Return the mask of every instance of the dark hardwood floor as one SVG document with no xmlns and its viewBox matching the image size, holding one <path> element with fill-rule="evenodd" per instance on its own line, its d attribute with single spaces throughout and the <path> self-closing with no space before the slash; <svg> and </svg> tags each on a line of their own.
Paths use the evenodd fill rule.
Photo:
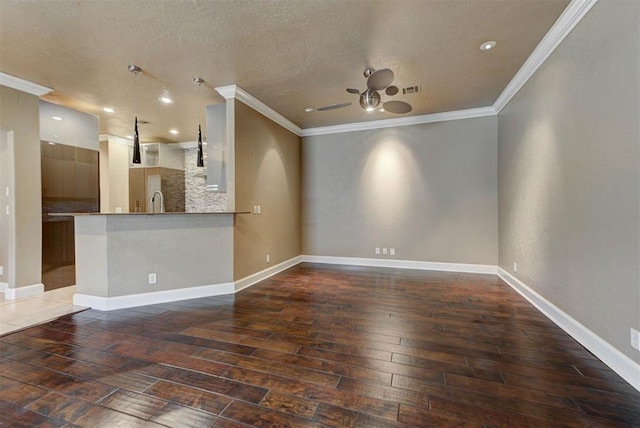
<svg viewBox="0 0 640 428">
<path fill-rule="evenodd" d="M 640 394 L 495 276 L 301 264 L 233 296 L 214 297 L 108 312 L 88 310 L 0 338 L 0 426 L 85 426 L 89 427 L 146 426 L 239 427 L 326 426 L 347 427 L 424 426 L 447 427 L 640 426 Z"/>
</svg>

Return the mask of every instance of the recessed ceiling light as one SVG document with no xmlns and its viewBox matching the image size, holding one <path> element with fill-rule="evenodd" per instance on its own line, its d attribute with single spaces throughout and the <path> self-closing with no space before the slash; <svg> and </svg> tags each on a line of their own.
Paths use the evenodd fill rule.
<svg viewBox="0 0 640 428">
<path fill-rule="evenodd" d="M 109 107 L 105 107 L 104 106 L 103 111 L 109 113 L 114 113 L 114 109 Z"/>
<path fill-rule="evenodd" d="M 63 120 L 62 119 L 61 117 L 57 116 L 52 116 L 52 119 L 59 121 Z"/>
<path fill-rule="evenodd" d="M 168 90 L 163 90 L 161 97 L 158 99 L 162 102 L 166 104 L 170 104 L 173 103 L 173 99 L 172 99 Z"/>
<path fill-rule="evenodd" d="M 482 44 L 481 43 L 480 50 L 484 51 L 489 50 L 495 47 L 496 46 L 496 42 L 494 41 L 488 41 Z"/>
<path fill-rule="evenodd" d="M 308 107 L 303 110 L 306 112 L 312 112 L 314 109 L 310 107 Z"/>
<path fill-rule="evenodd" d="M 180 132 L 179 131 L 175 129 L 173 129 L 169 130 L 170 133 L 174 135 L 176 135 Z"/>
</svg>

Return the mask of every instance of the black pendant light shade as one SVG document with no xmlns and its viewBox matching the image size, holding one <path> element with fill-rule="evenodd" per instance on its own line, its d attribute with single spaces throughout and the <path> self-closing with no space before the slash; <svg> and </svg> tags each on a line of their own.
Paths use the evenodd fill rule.
<svg viewBox="0 0 640 428">
<path fill-rule="evenodd" d="M 133 152 L 133 156 L 132 163 L 137 164 L 141 164 L 141 157 L 139 140 L 137 116 L 135 116 L 135 128 L 134 137 Z"/>
<path fill-rule="evenodd" d="M 201 130 L 201 126 L 199 123 L 198 128 L 198 139 L 197 162 L 197 167 L 204 167 L 203 147 Z M 197 76 L 193 79 L 193 83 L 197 85 L 199 91 L 205 81 Z"/>
<path fill-rule="evenodd" d="M 204 167 L 203 154 L 203 147 L 201 131 L 201 126 L 199 123 L 198 140 L 197 163 L 197 167 Z"/>
<path fill-rule="evenodd" d="M 135 65 L 130 64 L 128 67 L 129 71 L 134 74 L 134 111 L 135 115 L 134 130 L 134 136 L 133 153 L 132 164 L 141 164 L 141 157 L 139 139 L 138 125 L 137 114 L 137 85 L 136 78 L 142 74 L 142 69 Z"/>
</svg>

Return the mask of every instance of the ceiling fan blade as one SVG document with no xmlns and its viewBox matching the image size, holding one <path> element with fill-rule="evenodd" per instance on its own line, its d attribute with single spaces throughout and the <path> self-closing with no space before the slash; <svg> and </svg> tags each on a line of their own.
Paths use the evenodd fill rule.
<svg viewBox="0 0 640 428">
<path fill-rule="evenodd" d="M 318 111 L 326 111 L 330 110 L 337 109 L 349 106 L 353 103 L 350 102 L 345 102 L 347 103 L 343 103 L 333 104 L 321 107 L 316 109 Z"/>
<path fill-rule="evenodd" d="M 357 94 L 359 95 L 360 93 L 358 89 L 350 88 L 348 88 L 345 90 L 349 93 L 353 94 Z"/>
<path fill-rule="evenodd" d="M 393 96 L 397 94 L 399 92 L 399 88 L 396 86 L 392 86 L 394 85 L 387 87 L 385 90 L 385 94 L 389 96 Z"/>
<path fill-rule="evenodd" d="M 408 113 L 412 111 L 412 107 L 408 103 L 401 101 L 387 101 L 383 105 L 384 110 L 392 113 L 399 114 L 403 114 Z"/>
<path fill-rule="evenodd" d="M 367 80 L 367 84 L 368 88 L 376 91 L 385 89 L 392 84 L 394 78 L 394 74 L 392 70 L 388 69 L 382 69 L 374 72 L 369 76 Z"/>
</svg>

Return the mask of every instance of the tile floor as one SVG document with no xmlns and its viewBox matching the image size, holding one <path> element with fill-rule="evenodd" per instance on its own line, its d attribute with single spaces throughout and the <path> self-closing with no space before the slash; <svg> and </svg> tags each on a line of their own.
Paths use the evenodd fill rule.
<svg viewBox="0 0 640 428">
<path fill-rule="evenodd" d="M 70 286 L 46 292 L 40 295 L 12 300 L 6 300 L 3 293 L 0 293 L 0 335 L 2 335 L 50 320 L 58 317 L 85 309 L 84 307 L 73 305 L 73 295 L 76 290 L 76 286 Z"/>
</svg>

